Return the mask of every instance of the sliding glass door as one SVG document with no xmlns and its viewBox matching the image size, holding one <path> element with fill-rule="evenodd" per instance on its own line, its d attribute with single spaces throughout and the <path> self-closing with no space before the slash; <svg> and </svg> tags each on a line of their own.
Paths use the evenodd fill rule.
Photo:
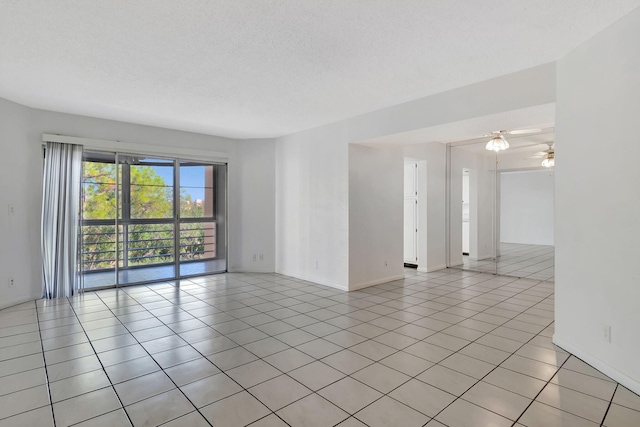
<svg viewBox="0 0 640 427">
<path fill-rule="evenodd" d="M 226 165 L 117 153 L 98 153 L 86 152 L 83 177 L 82 261 L 86 288 L 165 281 L 198 274 L 208 274 L 226 271 Z"/>
<path fill-rule="evenodd" d="M 180 191 L 178 225 L 179 223 L 179 268 L 181 277 L 208 273 L 226 271 L 226 215 L 226 169 L 225 165 L 205 164 L 188 161 L 180 161 L 178 178 Z"/>
</svg>

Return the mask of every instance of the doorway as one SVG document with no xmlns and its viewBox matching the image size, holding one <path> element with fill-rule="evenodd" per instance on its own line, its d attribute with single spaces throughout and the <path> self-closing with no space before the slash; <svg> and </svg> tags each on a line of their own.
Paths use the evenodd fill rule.
<svg viewBox="0 0 640 427">
<path fill-rule="evenodd" d="M 462 256 L 469 256 L 470 248 L 470 204 L 469 173 L 470 173 L 469 169 L 463 168 L 462 171 Z"/>
<path fill-rule="evenodd" d="M 405 162 L 404 165 L 404 260 L 405 266 L 417 267 L 418 263 L 418 162 Z"/>
</svg>

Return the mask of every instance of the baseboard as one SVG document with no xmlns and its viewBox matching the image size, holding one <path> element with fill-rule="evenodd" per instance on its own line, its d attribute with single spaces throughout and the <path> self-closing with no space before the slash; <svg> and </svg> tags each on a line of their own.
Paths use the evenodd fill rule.
<svg viewBox="0 0 640 427">
<path fill-rule="evenodd" d="M 353 291 L 376 285 L 393 281 L 397 280 L 401 280 L 405 278 L 404 274 L 399 275 L 391 276 L 385 278 L 379 279 L 365 283 L 361 283 L 353 285 L 349 284 L 349 291 Z"/>
<path fill-rule="evenodd" d="M 418 267 L 417 271 L 420 272 L 426 273 L 433 272 L 447 268 L 446 264 L 440 264 L 442 265 L 438 265 L 425 268 Z"/>
<path fill-rule="evenodd" d="M 602 361 L 573 343 L 560 337 L 556 333 L 553 336 L 553 343 L 568 352 L 624 386 L 635 393 L 640 395 L 640 382 L 630 377 L 626 374 Z"/>
<path fill-rule="evenodd" d="M 276 271 L 277 274 L 279 274 L 306 281 L 334 288 L 344 291 L 348 291 L 349 289 L 342 285 L 321 279 L 316 278 L 295 273 L 284 271 Z"/>
<path fill-rule="evenodd" d="M 5 301 L 0 302 L 0 310 L 3 309 L 7 308 L 20 304 L 31 301 L 33 301 L 37 298 L 29 297 L 23 297 L 15 299 L 11 300 Z"/>
<path fill-rule="evenodd" d="M 481 261 L 489 259 L 493 259 L 493 255 L 486 255 L 488 256 L 473 257 L 469 257 L 469 260 L 472 261 L 476 262 L 477 261 Z"/>
<path fill-rule="evenodd" d="M 276 269 L 270 268 L 246 268 L 241 266 L 239 267 L 233 267 L 228 270 L 231 273 L 274 273 Z"/>
</svg>

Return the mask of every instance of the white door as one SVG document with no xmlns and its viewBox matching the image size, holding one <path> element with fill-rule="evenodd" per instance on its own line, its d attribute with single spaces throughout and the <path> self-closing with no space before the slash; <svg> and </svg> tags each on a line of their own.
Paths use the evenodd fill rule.
<svg viewBox="0 0 640 427">
<path fill-rule="evenodd" d="M 417 176 L 417 163 L 414 162 L 410 163 L 405 163 L 404 168 L 404 263 L 417 264 Z"/>
<path fill-rule="evenodd" d="M 462 249 L 463 255 L 469 255 L 470 251 L 470 173 L 468 169 L 463 169 L 462 184 L 463 186 L 462 197 Z"/>
</svg>

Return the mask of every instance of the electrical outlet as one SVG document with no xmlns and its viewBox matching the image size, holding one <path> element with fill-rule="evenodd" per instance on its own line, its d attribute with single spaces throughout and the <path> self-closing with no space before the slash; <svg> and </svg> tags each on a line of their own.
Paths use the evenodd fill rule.
<svg viewBox="0 0 640 427">
<path fill-rule="evenodd" d="M 611 326 L 606 324 L 602 324 L 602 328 L 604 340 L 608 343 L 611 343 Z"/>
<path fill-rule="evenodd" d="M 260 254 L 259 257 L 260 261 L 263 261 L 263 254 Z"/>
<path fill-rule="evenodd" d="M 253 261 L 255 262 L 257 259 L 257 255 L 255 254 L 253 254 Z"/>
<path fill-rule="evenodd" d="M 14 216 L 15 214 L 15 207 L 12 205 L 8 205 L 8 215 L 10 216 Z"/>
<path fill-rule="evenodd" d="M 9 278 L 8 281 L 8 285 L 11 289 L 13 287 L 15 282 L 14 278 Z"/>
<path fill-rule="evenodd" d="M 388 267 L 388 263 L 386 260 L 384 263 L 385 267 Z"/>
</svg>

